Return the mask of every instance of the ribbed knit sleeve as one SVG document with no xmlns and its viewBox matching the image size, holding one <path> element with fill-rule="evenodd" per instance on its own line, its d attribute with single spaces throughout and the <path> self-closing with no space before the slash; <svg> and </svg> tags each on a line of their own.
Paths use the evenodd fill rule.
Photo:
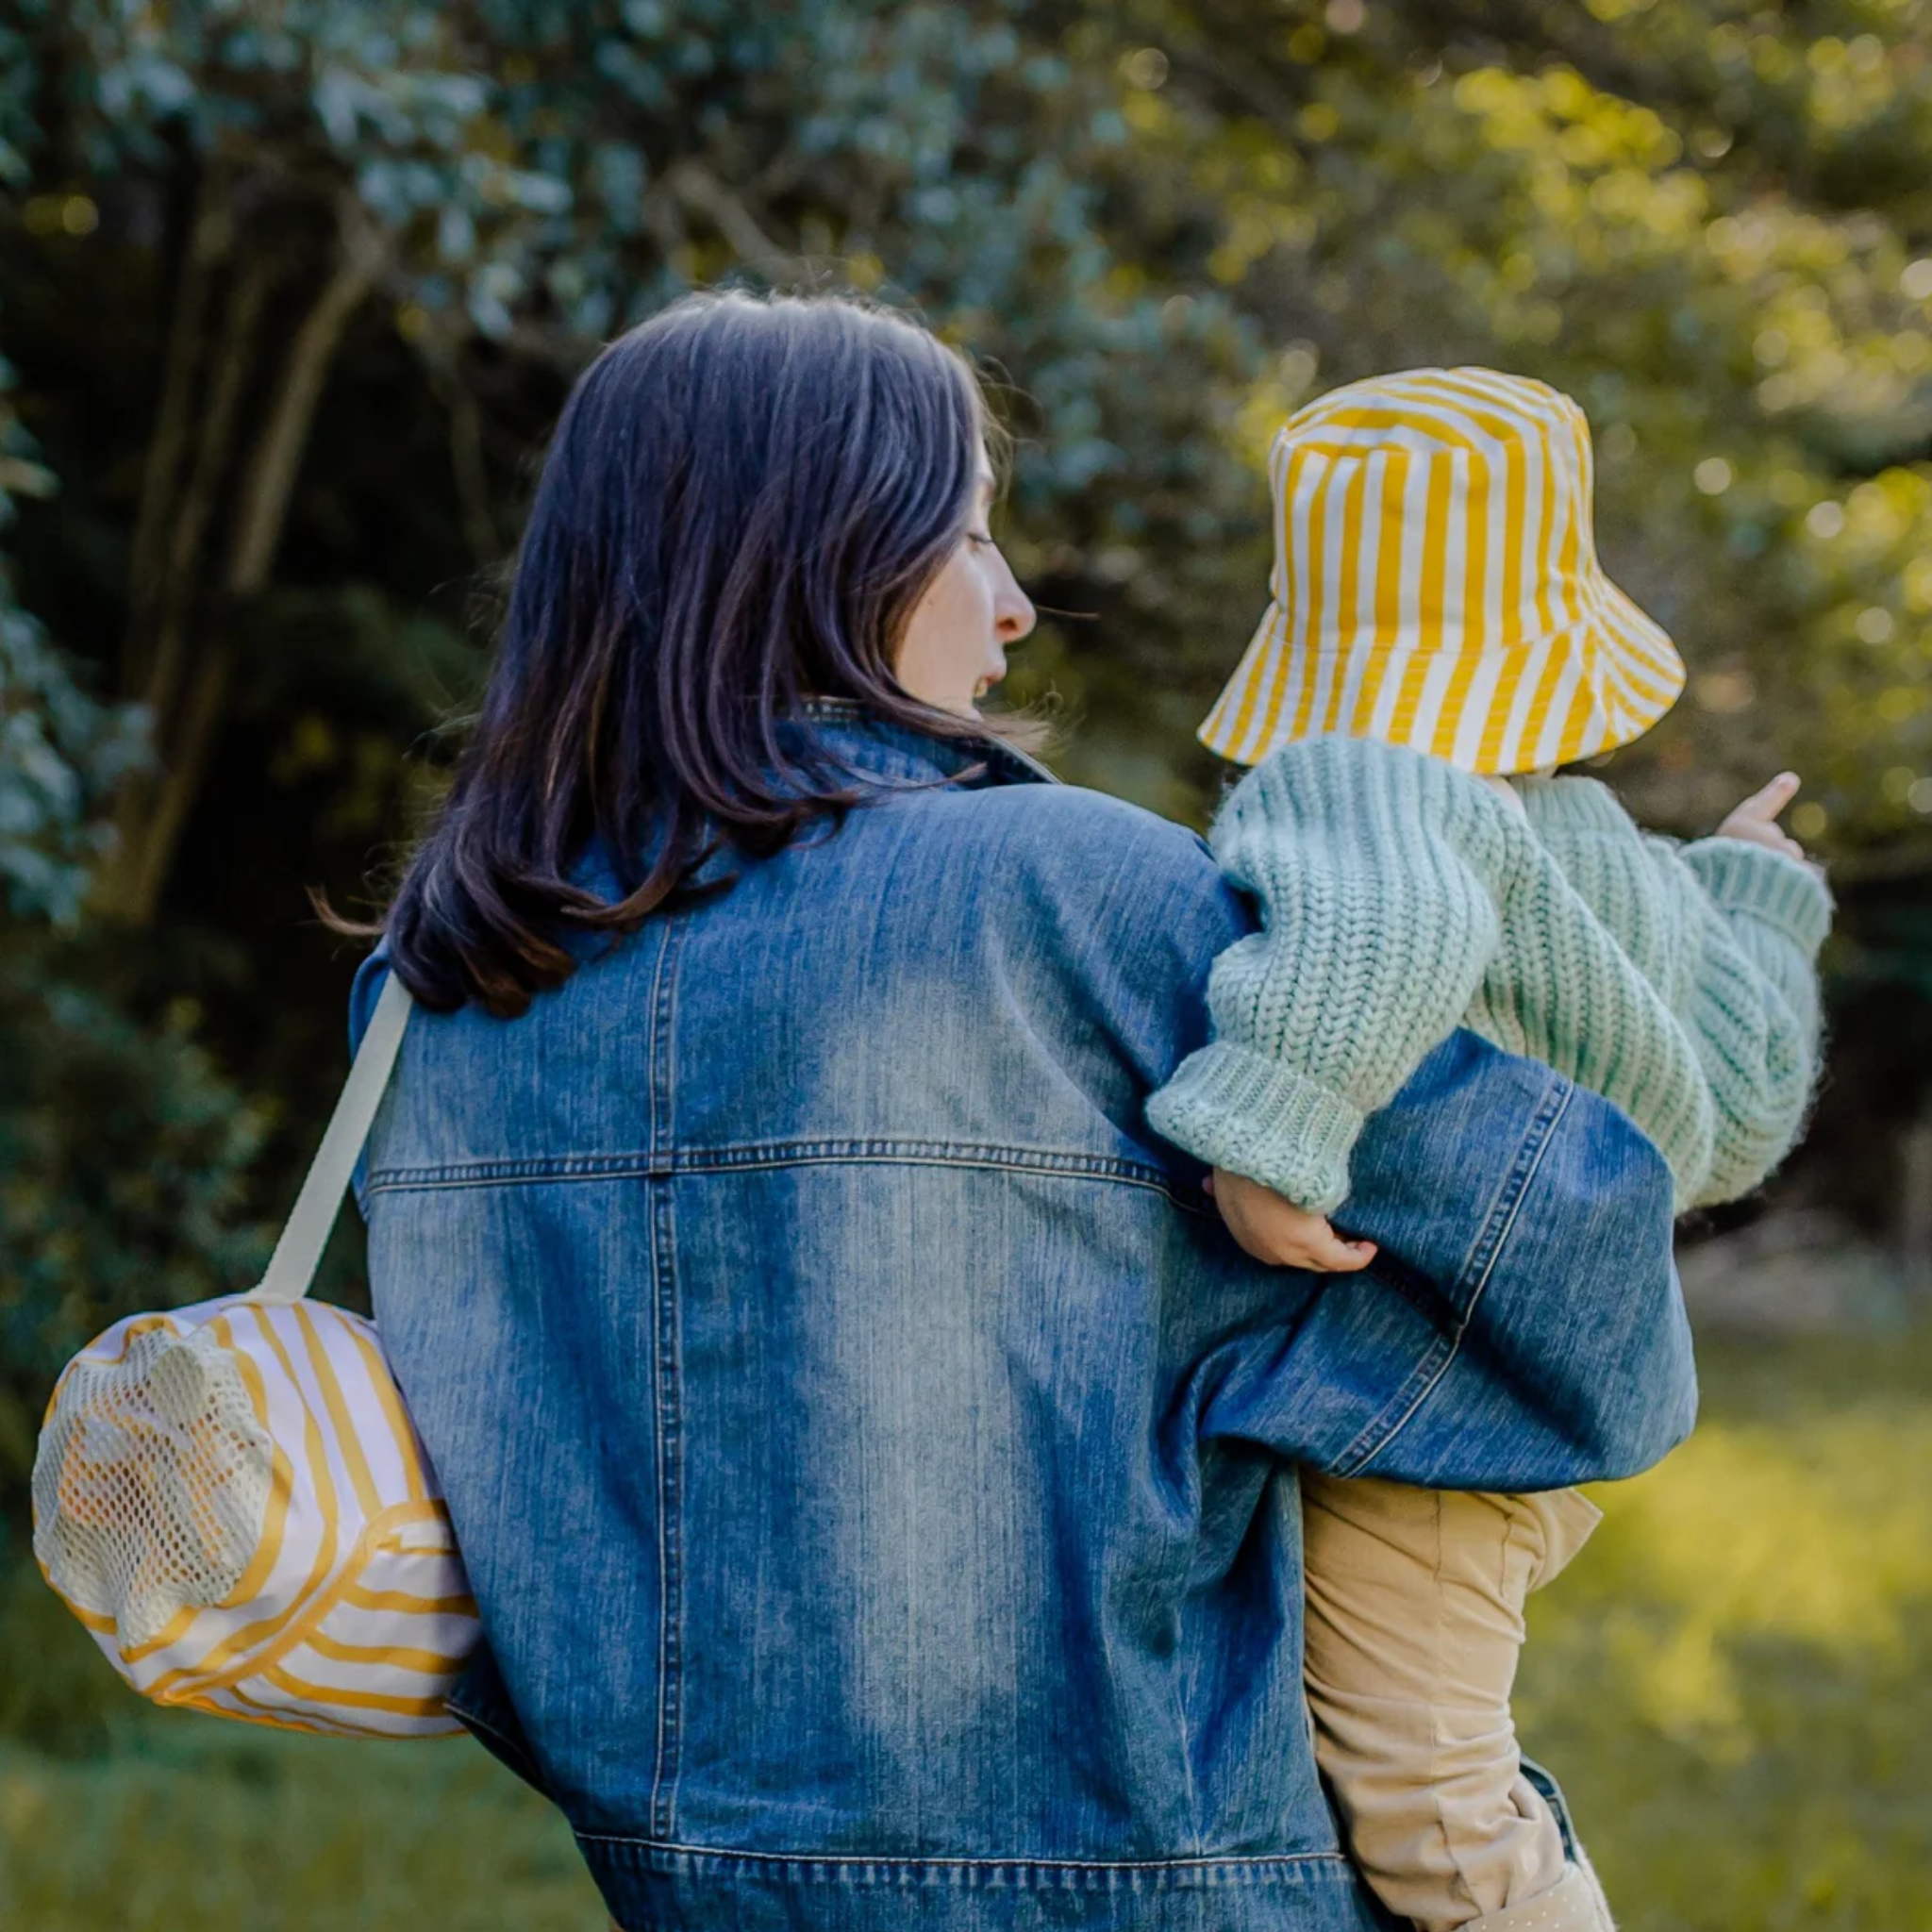
<svg viewBox="0 0 1932 1932">
<path fill-rule="evenodd" d="M 1426 1054 L 1460 1024 L 1500 941 L 1500 906 L 1511 879 L 1535 855 L 1526 822 L 1505 800 L 1444 762 L 1369 741 L 1325 738 L 1293 743 L 1274 754 L 1235 790 L 1210 838 L 1222 868 L 1258 902 L 1262 930 L 1220 955 L 1208 986 L 1215 1039 L 1187 1059 L 1148 1105 L 1154 1129 L 1208 1164 L 1248 1175 L 1311 1211 L 1330 1212 L 1348 1193 L 1348 1157 L 1367 1114 L 1387 1103 Z"/>
<path fill-rule="evenodd" d="M 1620 1107 L 1658 1148 L 1672 1168 L 1679 1208 L 1691 1205 L 1707 1184 L 1716 1135 L 1715 1108 L 1698 1051 L 1679 1010 L 1692 976 L 1680 914 L 1657 878 L 1644 835 L 1607 789 L 1591 779 L 1564 778 L 1516 784 L 1541 863 L 1509 903 L 1499 960 L 1487 978 L 1470 1024 L 1499 1045 L 1538 1058 Z"/>
<path fill-rule="evenodd" d="M 1684 918 L 1696 939 L 1692 984 L 1685 1016 L 1699 1048 L 1716 1105 L 1718 1130 L 1711 1174 L 1701 1198 L 1706 1204 L 1733 1199 L 1758 1186 L 1791 1148 L 1803 1126 L 1819 1072 L 1820 1033 L 1817 954 L 1830 924 L 1831 900 L 1823 879 L 1807 865 L 1737 840 L 1710 839 L 1680 849 L 1659 845 L 1657 862 L 1686 881 Z"/>
<path fill-rule="evenodd" d="M 1532 825 L 1579 893 L 1663 999 L 1690 1041 L 1709 1097 L 1708 1153 L 1696 1163 L 1676 1161 L 1682 1207 L 1734 1199 L 1758 1186 L 1790 1148 L 1801 1129 L 1818 1069 L 1816 954 L 1831 920 L 1829 893 L 1811 868 L 1744 841 L 1715 838 L 1686 846 L 1641 831 L 1607 789 L 1589 779 L 1527 782 L 1521 790 Z M 1637 1106 L 1612 1093 L 1669 1155 L 1673 1139 L 1649 1098 Z M 1607 1041 L 1619 1040 L 1599 1002 L 1591 1002 L 1580 1020 Z"/>
<path fill-rule="evenodd" d="M 1724 919 L 1733 938 L 1815 1037 L 1818 1029 L 1819 989 L 1816 960 L 1832 921 L 1833 901 L 1823 876 L 1811 867 L 1781 854 L 1734 839 L 1711 838 L 1681 847 L 1678 854 Z"/>
</svg>

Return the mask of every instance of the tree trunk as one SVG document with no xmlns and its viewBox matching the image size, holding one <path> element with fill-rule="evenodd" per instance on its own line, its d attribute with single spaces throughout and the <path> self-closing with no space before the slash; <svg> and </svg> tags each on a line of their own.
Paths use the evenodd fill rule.
<svg viewBox="0 0 1932 1932">
<path fill-rule="evenodd" d="M 170 340 L 169 367 L 143 489 L 124 670 L 125 694 L 148 709 L 154 763 L 125 787 L 117 814 L 115 848 L 95 891 L 98 909 L 125 924 L 143 927 L 153 921 L 219 731 L 231 678 L 235 612 L 267 587 L 323 390 L 344 328 L 374 283 L 381 257 L 358 213 L 345 208 L 341 244 L 329 274 L 290 342 L 259 424 L 247 445 L 229 502 L 230 537 L 220 569 L 210 570 L 205 557 L 215 507 L 236 468 L 237 427 L 252 379 L 277 264 L 265 252 L 244 253 L 231 279 L 219 341 L 204 380 L 199 384 L 208 272 L 225 248 L 229 209 L 202 198 Z M 205 404 L 197 433 L 189 429 L 197 395 Z"/>
<path fill-rule="evenodd" d="M 175 548 L 174 527 L 184 469 L 192 454 L 192 408 L 203 358 L 210 285 L 232 246 L 233 224 L 227 202 L 229 184 L 220 164 L 210 159 L 198 181 L 168 342 L 160 402 L 146 458 L 129 572 L 129 605 L 121 668 L 123 695 L 132 702 L 145 702 Z"/>
</svg>

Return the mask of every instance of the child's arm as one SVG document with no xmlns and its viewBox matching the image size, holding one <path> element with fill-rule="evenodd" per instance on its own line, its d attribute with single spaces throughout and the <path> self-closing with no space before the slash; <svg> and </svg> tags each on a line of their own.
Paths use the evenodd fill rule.
<svg viewBox="0 0 1932 1932">
<path fill-rule="evenodd" d="M 1815 1055 L 1820 1029 L 1819 991 L 1816 958 L 1830 923 L 1833 903 L 1821 873 L 1807 861 L 1802 846 L 1782 832 L 1774 819 L 1800 789 L 1795 774 L 1785 774 L 1736 808 L 1726 819 L 1716 837 L 1686 846 L 1681 851 L 1753 965 L 1772 982 L 1807 1034 Z M 1748 849 L 1756 845 L 1793 863 L 1767 862 Z"/>
<path fill-rule="evenodd" d="M 1294 743 L 1274 754 L 1237 788 L 1212 831 L 1214 855 L 1232 878 L 1258 900 L 1263 930 L 1222 953 L 1210 974 L 1208 998 L 1215 1034 L 1148 1103 L 1150 1124 L 1211 1167 L 1261 1184 L 1310 1216 L 1325 1215 L 1348 1193 L 1348 1157 L 1367 1114 L 1386 1104 L 1428 1052 L 1460 1024 L 1500 940 L 1500 899 L 1536 851 L 1526 824 L 1511 806 L 1446 763 L 1373 741 L 1329 738 Z M 1261 1208 L 1237 1186 L 1223 1211 Z"/>
<path fill-rule="evenodd" d="M 1728 831 L 1680 848 L 1658 847 L 1657 863 L 1675 867 L 1693 880 L 1702 935 L 1687 1017 L 1712 1089 L 1718 1124 L 1711 1174 L 1699 1201 L 1704 1205 L 1735 1198 L 1758 1186 L 1790 1150 L 1802 1129 L 1819 1072 L 1821 1026 L 1816 957 L 1829 927 L 1833 904 L 1822 875 L 1801 858 Z"/>
<path fill-rule="evenodd" d="M 1533 825 L 1574 886 L 1663 998 L 1689 1036 L 1712 1100 L 1712 1145 L 1707 1170 L 1698 1175 L 1683 1205 L 1705 1205 L 1736 1197 L 1759 1184 L 1797 1138 L 1816 1074 L 1818 1032 L 1815 956 L 1830 919 L 1830 899 L 1821 878 L 1774 822 L 1796 788 L 1787 774 L 1738 808 L 1720 836 L 1686 846 L 1641 832 L 1603 786 L 1575 777 L 1528 785 L 1524 793 Z"/>
</svg>

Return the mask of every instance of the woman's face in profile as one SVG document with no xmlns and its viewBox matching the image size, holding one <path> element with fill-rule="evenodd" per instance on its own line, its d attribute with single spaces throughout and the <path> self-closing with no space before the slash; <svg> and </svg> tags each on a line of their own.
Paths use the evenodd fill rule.
<svg viewBox="0 0 1932 1932">
<path fill-rule="evenodd" d="M 992 538 L 988 522 L 996 484 L 990 462 L 982 450 L 972 520 L 968 530 L 914 608 L 905 631 L 895 669 L 898 681 L 908 693 L 929 705 L 965 716 L 977 716 L 975 701 L 1007 675 L 1006 648 L 1027 635 L 1035 625 L 1035 612 Z"/>
</svg>

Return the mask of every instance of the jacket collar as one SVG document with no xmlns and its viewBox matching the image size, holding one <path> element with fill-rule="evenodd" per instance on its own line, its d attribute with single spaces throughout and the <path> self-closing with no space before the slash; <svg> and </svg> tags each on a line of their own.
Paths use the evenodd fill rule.
<svg viewBox="0 0 1932 1932">
<path fill-rule="evenodd" d="M 808 699 L 799 715 L 840 761 L 864 777 L 916 784 L 959 778 L 973 784 L 1060 783 L 1048 768 L 1025 753 L 992 737 L 976 735 L 961 740 L 942 739 L 876 716 L 858 701 L 835 696 Z"/>
</svg>

